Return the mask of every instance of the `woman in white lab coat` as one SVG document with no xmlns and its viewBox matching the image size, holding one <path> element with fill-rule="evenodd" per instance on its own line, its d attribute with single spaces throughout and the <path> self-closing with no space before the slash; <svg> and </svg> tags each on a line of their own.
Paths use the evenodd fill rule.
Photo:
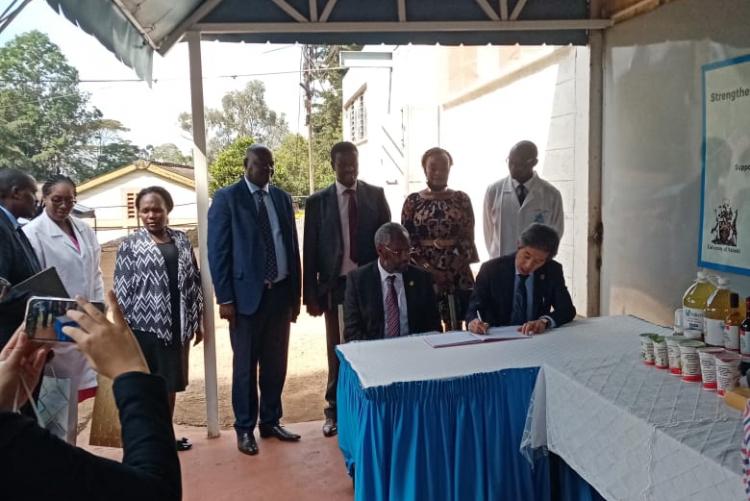
<svg viewBox="0 0 750 501">
<path fill-rule="evenodd" d="M 104 288 L 100 266 L 101 252 L 95 233 L 87 224 L 71 215 L 76 199 L 76 185 L 69 177 L 57 175 L 51 178 L 43 185 L 42 190 L 44 210 L 33 220 L 24 226 L 23 230 L 31 244 L 43 269 L 54 266 L 71 298 L 79 295 L 90 301 L 102 302 L 104 298 Z M 61 378 L 70 378 L 72 388 L 79 390 L 72 393 L 76 403 L 94 395 L 97 386 L 96 375 L 74 344 L 59 343 L 54 349 L 55 356 L 48 366 L 46 374 Z M 69 427 L 68 441 L 75 444 L 75 425 L 71 431 Z M 75 414 L 75 406 L 71 404 L 70 410 Z"/>
</svg>

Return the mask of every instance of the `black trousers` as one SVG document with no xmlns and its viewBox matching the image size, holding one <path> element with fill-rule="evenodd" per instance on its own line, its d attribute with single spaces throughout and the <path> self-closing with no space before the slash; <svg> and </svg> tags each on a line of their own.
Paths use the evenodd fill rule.
<svg viewBox="0 0 750 501">
<path fill-rule="evenodd" d="M 327 402 L 327 406 L 324 410 L 326 418 L 337 419 L 336 410 L 336 394 L 339 366 L 339 361 L 335 351 L 337 346 L 340 342 L 340 331 L 338 311 L 338 306 L 343 305 L 346 285 L 346 277 L 339 277 L 333 289 L 329 292 L 324 311 L 327 347 L 328 375 L 325 398 Z"/>
<path fill-rule="evenodd" d="M 281 397 L 286 376 L 291 313 L 289 280 L 284 280 L 265 290 L 256 314 L 250 316 L 237 314 L 234 329 L 230 329 L 230 336 L 233 354 L 232 404 L 235 417 L 235 431 L 240 432 L 252 432 L 258 421 L 263 425 L 277 425 L 282 415 Z"/>
</svg>

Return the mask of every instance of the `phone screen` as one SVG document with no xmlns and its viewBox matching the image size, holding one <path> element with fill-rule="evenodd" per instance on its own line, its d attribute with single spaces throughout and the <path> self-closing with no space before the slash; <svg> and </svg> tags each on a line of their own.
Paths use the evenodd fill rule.
<svg viewBox="0 0 750 501">
<path fill-rule="evenodd" d="M 78 324 L 65 315 L 68 310 L 80 309 L 75 300 L 63 298 L 31 297 L 27 304 L 25 330 L 28 337 L 37 341 L 60 342 L 75 342 L 72 338 L 63 333 L 62 329 L 66 326 L 78 327 Z M 101 311 L 105 312 L 105 304 L 97 302 L 90 303 Z"/>
</svg>

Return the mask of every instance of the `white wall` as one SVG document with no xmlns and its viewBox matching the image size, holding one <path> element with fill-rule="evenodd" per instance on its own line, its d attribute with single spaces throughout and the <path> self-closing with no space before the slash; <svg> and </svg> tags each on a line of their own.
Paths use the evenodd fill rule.
<svg viewBox="0 0 750 501">
<path fill-rule="evenodd" d="M 193 189 L 145 171 L 139 170 L 79 194 L 77 198 L 79 203 L 96 210 L 96 219 L 98 227 L 118 227 L 97 232 L 97 238 L 101 244 L 128 234 L 127 225 L 132 227 L 137 224 L 135 220 L 126 221 L 126 192 L 139 192 L 143 188 L 151 186 L 161 186 L 169 191 L 173 199 L 175 206 L 170 215 L 170 223 L 177 225 L 184 224 L 196 224 L 197 217 L 196 195 Z M 89 219 L 86 221 L 93 226 L 93 220 Z"/>
<path fill-rule="evenodd" d="M 701 66 L 706 63 L 750 53 L 750 37 L 747 26 L 750 15 L 750 2 L 739 0 L 683 0 L 663 6 L 651 13 L 615 26 L 605 34 L 603 189 L 602 196 L 604 233 L 601 299 L 602 314 L 634 314 L 653 321 L 668 323 L 697 270 L 698 234 L 700 203 L 702 97 Z M 750 278 L 726 274 L 731 280 L 733 289 L 750 296 Z"/>
</svg>

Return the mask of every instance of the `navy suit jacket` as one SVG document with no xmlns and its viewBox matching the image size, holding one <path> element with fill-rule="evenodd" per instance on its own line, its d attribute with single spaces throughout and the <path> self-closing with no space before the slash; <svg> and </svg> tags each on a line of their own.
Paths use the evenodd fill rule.
<svg viewBox="0 0 750 501">
<path fill-rule="evenodd" d="M 477 310 L 481 313 L 482 320 L 493 326 L 501 326 L 510 325 L 512 313 L 515 281 L 515 253 L 509 255 L 489 260 L 482 265 L 478 274 L 469 305 L 466 318 L 467 324 L 477 317 Z M 550 316 L 558 327 L 573 320 L 576 314 L 576 310 L 566 287 L 561 264 L 551 259 L 534 273 L 533 319 L 546 315 Z"/>
<path fill-rule="evenodd" d="M 234 303 L 237 313 L 244 315 L 253 315 L 258 309 L 264 290 L 264 276 L 265 250 L 257 219 L 258 213 L 256 204 L 244 178 L 233 185 L 219 190 L 215 193 L 208 214 L 208 259 L 218 304 Z M 269 185 L 269 193 L 278 217 L 288 261 L 290 288 L 289 304 L 292 309 L 292 320 L 296 319 L 300 309 L 301 283 L 299 246 L 291 197 L 279 188 Z"/>
</svg>

